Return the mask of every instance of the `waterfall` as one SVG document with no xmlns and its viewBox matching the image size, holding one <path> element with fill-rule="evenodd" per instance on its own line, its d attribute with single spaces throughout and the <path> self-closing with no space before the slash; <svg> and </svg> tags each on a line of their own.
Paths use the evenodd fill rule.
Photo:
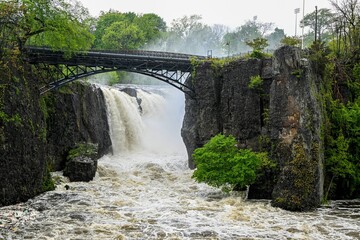
<svg viewBox="0 0 360 240">
<path fill-rule="evenodd" d="M 166 88 L 166 90 L 158 89 L 154 92 L 136 89 L 137 97 L 141 100 L 140 107 L 136 98 L 129 95 L 115 88 L 101 87 L 106 101 L 108 118 L 113 149 L 113 154 L 116 155 L 135 152 L 168 153 L 185 153 L 185 148 L 180 135 L 180 131 L 184 112 L 184 100 L 182 94 L 175 89 Z"/>
<path fill-rule="evenodd" d="M 140 113 L 138 104 L 135 98 L 130 96 L 127 94 L 116 89 L 103 87 L 102 89 L 106 101 L 108 118 L 112 143 L 113 154 L 116 155 L 133 150 L 138 146 L 141 145 L 141 137 L 140 137 L 143 132 L 144 128 Z"/>
<path fill-rule="evenodd" d="M 114 151 L 114 155 L 106 155 L 99 160 L 97 175 L 92 182 L 68 182 L 60 172 L 54 173 L 58 182 L 55 190 L 44 193 L 24 203 L 0 208 L 0 239 L 317 239 L 321 240 L 336 239 L 359 239 L 360 200 L 330 202 L 329 205 L 312 212 L 296 213 L 271 207 L 270 202 L 265 200 L 243 201 L 237 194 L 226 194 L 215 188 L 198 183 L 191 178 L 193 171 L 187 167 L 186 152 L 180 136 L 180 130 L 184 107 L 184 95 L 175 89 L 166 88 L 149 91 L 137 90 L 137 96 L 142 99 L 140 111 L 138 100 L 117 89 L 102 87 L 105 98 Z"/>
</svg>

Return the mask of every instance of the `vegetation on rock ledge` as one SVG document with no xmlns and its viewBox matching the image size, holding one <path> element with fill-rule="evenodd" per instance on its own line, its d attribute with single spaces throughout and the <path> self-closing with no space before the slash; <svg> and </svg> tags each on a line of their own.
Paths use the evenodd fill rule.
<svg viewBox="0 0 360 240">
<path fill-rule="evenodd" d="M 251 184 L 256 180 L 257 173 L 264 167 L 269 168 L 274 168 L 275 164 L 270 160 L 268 158 L 266 153 L 256 153 L 248 149 L 238 149 L 236 139 L 232 136 L 227 136 L 220 134 L 218 134 L 202 147 L 195 150 L 193 156 L 197 169 L 194 171 L 193 176 L 198 182 L 203 182 L 215 187 L 221 187 L 223 191 L 231 191 L 237 189 L 242 189 Z"/>
</svg>

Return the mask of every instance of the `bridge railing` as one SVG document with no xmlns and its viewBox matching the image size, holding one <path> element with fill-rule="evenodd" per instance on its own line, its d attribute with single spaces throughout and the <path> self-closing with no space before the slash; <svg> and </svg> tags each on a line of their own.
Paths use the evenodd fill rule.
<svg viewBox="0 0 360 240">
<path fill-rule="evenodd" d="M 157 51 L 141 50 L 104 50 L 92 49 L 87 52 L 102 53 L 113 53 L 131 55 L 143 55 L 156 57 L 173 58 L 181 58 L 188 59 L 192 57 L 196 57 L 200 59 L 205 58 L 207 58 L 204 56 L 196 55 L 180 53 L 168 52 Z"/>
<path fill-rule="evenodd" d="M 203 59 L 207 58 L 205 56 L 186 54 L 181 53 L 165 52 L 158 51 L 138 50 L 105 50 L 91 49 L 87 51 L 76 51 L 75 54 L 78 55 L 97 54 L 104 55 L 115 54 L 113 55 L 135 56 L 157 57 L 159 58 L 178 59 L 182 59 L 187 60 L 193 57 L 195 57 L 199 59 Z M 52 50 L 51 48 L 43 47 L 32 46 L 28 46 L 27 45 L 26 50 L 35 52 L 42 51 L 57 53 L 62 52 L 61 50 Z"/>
</svg>

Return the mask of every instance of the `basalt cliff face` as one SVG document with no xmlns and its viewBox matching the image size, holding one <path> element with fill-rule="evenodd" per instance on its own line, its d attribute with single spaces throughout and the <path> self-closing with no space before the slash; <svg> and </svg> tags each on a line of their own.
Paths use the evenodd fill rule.
<svg viewBox="0 0 360 240">
<path fill-rule="evenodd" d="M 109 131 L 109 127 L 107 119 L 106 105 L 103 93 L 100 88 L 93 85 L 85 84 L 80 82 L 76 82 L 69 86 L 67 91 L 54 91 L 45 96 L 46 110 L 48 115 L 46 119 L 49 162 L 52 166 L 52 170 L 60 170 L 64 168 L 68 152 L 78 143 L 91 143 L 98 144 L 98 148 L 99 158 L 111 150 L 111 141 Z"/>
<path fill-rule="evenodd" d="M 101 91 L 92 85 L 74 84 L 65 92 L 55 92 L 40 96 L 38 79 L 30 66 L 22 62 L 12 63 L 8 61 L 8 67 L 0 66 L 0 192 L 0 206 L 12 204 L 26 200 L 52 188 L 50 171 L 63 169 L 69 149 L 74 148 L 77 143 L 90 142 L 98 145 L 99 156 L 104 155 L 111 145 L 108 126 L 105 101 Z"/>
<path fill-rule="evenodd" d="M 194 99 L 186 97 L 186 111 L 182 131 L 182 135 L 188 151 L 190 168 L 195 168 L 191 155 L 195 148 L 202 146 L 212 137 L 219 133 L 230 134 L 236 138 L 240 147 L 264 151 L 268 151 L 272 159 L 276 161 L 278 167 L 277 171 L 264 172 L 250 188 L 249 198 L 273 198 L 272 205 L 295 211 L 309 210 L 318 206 L 322 198 L 323 180 L 322 168 L 323 160 L 323 144 L 321 139 L 322 111 L 321 105 L 318 99 L 318 75 L 312 70 L 311 63 L 306 59 L 301 57 L 301 49 L 288 47 L 282 47 L 275 52 L 272 59 L 260 59 L 236 60 L 220 68 L 214 67 L 210 60 L 197 67 L 195 77 L 187 82 L 194 87 L 196 95 Z M 264 80 L 261 88 L 250 89 L 249 86 L 250 78 L 258 75 Z"/>
</svg>

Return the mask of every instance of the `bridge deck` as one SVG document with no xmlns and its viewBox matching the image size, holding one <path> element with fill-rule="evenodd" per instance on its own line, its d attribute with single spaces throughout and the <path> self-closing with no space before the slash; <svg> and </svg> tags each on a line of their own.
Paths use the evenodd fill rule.
<svg viewBox="0 0 360 240">
<path fill-rule="evenodd" d="M 59 64 L 65 64 L 71 66 L 79 66 L 77 65 L 92 67 L 107 67 L 105 68 L 115 67 L 120 70 L 123 68 L 126 69 L 133 67 L 144 69 L 163 70 L 173 71 L 177 70 L 184 71 L 188 71 L 192 68 L 190 59 L 193 57 L 200 59 L 206 59 L 202 56 L 166 52 L 146 51 L 98 51 L 78 52 L 69 58 L 64 57 L 64 52 L 58 51 L 54 51 L 48 48 L 27 47 L 26 50 L 28 62 L 33 64 L 40 63 L 44 63 L 52 65 Z"/>
<path fill-rule="evenodd" d="M 90 76 L 95 74 L 118 70 L 138 73 L 158 79 L 175 87 L 187 94 L 193 95 L 193 89 L 186 84 L 186 80 L 191 76 L 192 68 L 191 58 L 195 57 L 199 59 L 206 59 L 202 56 L 174 53 L 150 51 L 127 51 L 97 51 L 93 50 L 86 52 L 77 52 L 67 58 L 63 51 L 54 51 L 48 48 L 30 47 L 25 48 L 26 57 L 26 61 L 49 71 L 50 81 L 52 81 L 40 89 L 41 94 L 81 78 Z"/>
</svg>

